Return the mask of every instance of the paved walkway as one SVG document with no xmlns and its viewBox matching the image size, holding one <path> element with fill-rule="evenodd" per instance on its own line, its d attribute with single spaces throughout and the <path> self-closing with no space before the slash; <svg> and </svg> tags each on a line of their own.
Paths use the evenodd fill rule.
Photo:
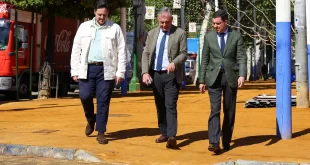
<svg viewBox="0 0 310 165">
<path fill-rule="evenodd" d="M 139 93 L 129 93 L 127 97 L 122 97 L 118 94 L 114 94 L 111 104 L 107 135 L 110 143 L 106 145 L 99 145 L 96 141 L 96 133 L 91 137 L 85 137 L 84 132 L 86 123 L 79 98 L 71 98 L 27 101 L 19 102 L 8 102 L 0 105 L 0 144 L 16 144 L 86 150 L 103 161 L 139 165 L 161 165 L 170 164 L 177 165 L 200 164 L 211 164 L 241 159 L 246 160 L 256 160 L 265 161 L 309 163 L 310 159 L 309 151 L 310 141 L 310 109 L 297 109 L 293 106 L 293 140 L 281 140 L 276 137 L 276 108 L 263 108 L 249 109 L 243 108 L 244 102 L 259 94 L 275 94 L 275 84 L 271 82 L 250 82 L 242 89 L 238 91 L 237 110 L 236 121 L 231 151 L 215 156 L 207 151 L 208 143 L 207 126 L 210 107 L 208 95 L 199 93 L 197 88 L 189 87 L 181 92 L 178 105 L 178 150 L 166 149 L 165 144 L 157 144 L 153 142 L 159 135 L 157 127 L 156 111 L 152 92 L 146 91 Z"/>
</svg>

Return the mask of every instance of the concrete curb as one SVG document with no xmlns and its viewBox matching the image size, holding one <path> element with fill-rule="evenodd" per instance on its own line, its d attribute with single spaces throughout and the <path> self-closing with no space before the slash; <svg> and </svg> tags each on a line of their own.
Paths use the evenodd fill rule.
<svg viewBox="0 0 310 165">
<path fill-rule="evenodd" d="M 293 163 L 277 162 L 265 162 L 261 161 L 245 160 L 238 160 L 234 161 L 231 161 L 225 162 L 214 164 L 215 165 L 310 165 L 310 163 Z"/>
<path fill-rule="evenodd" d="M 91 154 L 84 150 L 74 149 L 65 149 L 53 147 L 48 147 L 32 146 L 24 145 L 4 144 L 0 144 L 0 155 L 3 154 L 15 156 L 30 156 L 47 157 L 59 159 L 76 160 L 81 160 L 91 162 L 104 162 L 99 159 Z"/>
<path fill-rule="evenodd" d="M 31 156 L 46 157 L 60 159 L 75 160 L 79 160 L 98 163 L 99 162 L 104 162 L 99 159 L 91 154 L 84 150 L 76 149 L 65 149 L 53 147 L 30 146 L 26 145 L 4 144 L 3 144 L 0 144 L 0 155 L 2 154 L 14 156 Z M 229 161 L 215 164 L 213 165 L 310 165 L 310 163 L 295 163 L 275 162 L 265 162 L 261 161 L 245 160 L 238 160 L 234 161 L 233 160 Z M 122 164 L 115 163 L 111 163 L 114 165 L 120 165 Z"/>
</svg>

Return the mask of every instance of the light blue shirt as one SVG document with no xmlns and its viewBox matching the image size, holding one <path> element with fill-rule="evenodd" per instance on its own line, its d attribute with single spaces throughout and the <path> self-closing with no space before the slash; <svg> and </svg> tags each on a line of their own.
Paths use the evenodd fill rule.
<svg viewBox="0 0 310 165">
<path fill-rule="evenodd" d="M 228 32 L 228 28 L 225 28 L 227 29 L 223 32 L 225 33 L 224 38 L 225 44 L 226 46 L 227 38 L 228 34 L 227 36 Z M 218 33 L 217 36 L 219 46 L 221 49 L 221 40 L 220 33 Z"/>
<path fill-rule="evenodd" d="M 96 27 L 96 31 L 94 39 L 92 40 L 88 56 L 88 63 L 99 62 L 103 62 L 104 59 L 103 58 L 102 48 L 101 35 L 104 24 L 103 26 L 100 26 L 95 23 L 95 19 L 93 19 L 93 26 Z"/>
<path fill-rule="evenodd" d="M 162 69 L 160 70 L 167 70 L 168 64 L 169 66 L 168 51 L 168 43 L 170 32 L 169 30 L 166 35 L 167 35 L 166 38 L 164 51 L 163 56 Z M 164 33 L 161 28 L 159 34 L 159 35 L 157 39 L 155 55 L 155 59 L 153 69 L 156 70 L 156 68 L 158 56 L 160 45 L 162 38 L 163 37 L 165 33 Z"/>
</svg>

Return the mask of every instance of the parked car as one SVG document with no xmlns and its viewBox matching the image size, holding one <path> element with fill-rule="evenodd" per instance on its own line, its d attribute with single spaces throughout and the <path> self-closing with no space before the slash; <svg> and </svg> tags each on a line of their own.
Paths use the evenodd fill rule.
<svg viewBox="0 0 310 165">
<path fill-rule="evenodd" d="M 194 60 L 189 59 L 185 61 L 185 75 L 186 83 L 189 84 L 193 84 L 194 82 L 194 81 L 196 74 L 196 61 Z"/>
</svg>

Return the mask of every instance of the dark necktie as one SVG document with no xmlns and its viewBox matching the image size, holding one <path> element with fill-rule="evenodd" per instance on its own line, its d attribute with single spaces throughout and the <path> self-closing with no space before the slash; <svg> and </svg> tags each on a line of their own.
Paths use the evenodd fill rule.
<svg viewBox="0 0 310 165">
<path fill-rule="evenodd" d="M 224 56 L 225 42 L 225 37 L 224 39 L 225 33 L 220 33 L 220 38 L 221 50 L 222 56 Z M 222 62 L 221 69 L 224 69 L 224 65 Z"/>
<path fill-rule="evenodd" d="M 158 71 L 162 70 L 163 52 L 164 53 L 165 46 L 166 36 L 166 32 L 164 32 L 164 34 L 161 40 L 158 54 L 157 59 L 156 70 Z"/>
<path fill-rule="evenodd" d="M 225 37 L 224 39 L 225 33 L 220 33 L 220 39 L 221 49 L 222 55 L 224 55 L 225 43 Z"/>
</svg>

